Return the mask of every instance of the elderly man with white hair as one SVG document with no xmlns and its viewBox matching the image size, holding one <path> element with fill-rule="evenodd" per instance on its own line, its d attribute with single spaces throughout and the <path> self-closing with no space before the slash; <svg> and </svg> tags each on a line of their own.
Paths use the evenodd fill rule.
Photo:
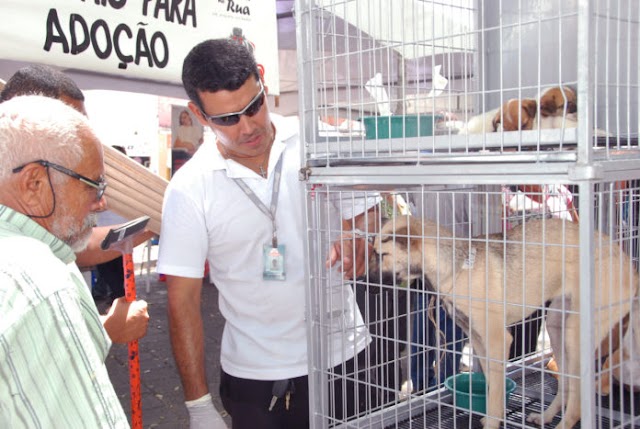
<svg viewBox="0 0 640 429">
<path fill-rule="evenodd" d="M 57 427 L 78 428 L 119 428 L 130 427 L 108 376 L 104 362 L 111 344 L 87 287 L 75 263 L 75 253 L 86 245 L 98 212 L 106 208 L 103 158 L 101 144 L 84 116 L 60 101 L 38 96 L 25 96 L 0 104 L 0 315 L 0 427 L 13 428 Z"/>
</svg>

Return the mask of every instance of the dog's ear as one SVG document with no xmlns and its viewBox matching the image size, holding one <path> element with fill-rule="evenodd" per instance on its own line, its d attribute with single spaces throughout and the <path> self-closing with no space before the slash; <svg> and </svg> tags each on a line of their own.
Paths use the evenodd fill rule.
<svg viewBox="0 0 640 429">
<path fill-rule="evenodd" d="M 399 221 L 401 225 L 403 223 L 400 217 L 396 219 L 391 218 L 384 214 L 381 216 L 380 231 L 380 237 L 384 239 L 384 236 L 396 233 L 397 228 L 400 228 Z"/>
<path fill-rule="evenodd" d="M 576 92 L 573 87 L 568 86 L 564 86 L 565 95 L 567 98 L 567 113 L 575 113 L 577 110 L 577 96 Z"/>
<path fill-rule="evenodd" d="M 402 226 L 395 231 L 395 236 L 389 238 L 392 240 L 398 245 L 403 247 L 407 247 L 409 242 L 409 230 L 408 226 Z"/>
<path fill-rule="evenodd" d="M 492 119 L 492 122 L 493 132 L 497 132 L 499 124 L 501 123 L 502 109 L 499 109 Z"/>
<path fill-rule="evenodd" d="M 502 125 L 502 131 L 516 131 L 523 128 L 521 127 L 528 122 L 528 116 L 524 110 L 523 112 L 523 100 L 517 99 L 510 99 L 502 106 L 501 111 L 503 112 Z"/>
<path fill-rule="evenodd" d="M 397 243 L 401 245 L 406 245 L 409 228 L 408 224 L 402 225 L 397 225 L 397 221 L 391 219 L 386 222 L 383 222 L 381 229 L 380 234 L 376 240 L 376 244 L 378 242 L 382 244 L 390 242 Z M 373 249 L 377 251 L 379 249 Z"/>
<path fill-rule="evenodd" d="M 533 128 L 534 123 L 537 112 L 537 104 L 536 100 L 532 99 L 524 99 L 521 101 L 520 108 L 521 116 L 520 120 L 519 129 L 525 130 L 529 130 Z"/>
<path fill-rule="evenodd" d="M 546 92 L 540 99 L 540 108 L 541 116 L 546 117 L 555 115 L 557 108 L 557 103 L 555 95 L 556 91 L 557 93 L 556 87 Z"/>
<path fill-rule="evenodd" d="M 397 246 L 405 247 L 409 246 L 411 241 L 419 240 L 422 241 L 423 229 L 423 223 L 421 219 L 413 216 L 400 216 L 395 221 L 391 220 L 388 228 L 383 228 L 381 239 L 381 243 L 390 242 L 396 243 Z"/>
<path fill-rule="evenodd" d="M 537 112 L 537 104 L 536 100 L 532 99 L 525 99 L 523 100 L 522 101 L 522 106 L 527 113 L 531 118 L 535 117 L 535 116 Z"/>
<path fill-rule="evenodd" d="M 560 87 L 553 87 L 544 92 L 540 98 L 540 106 L 541 116 L 545 117 L 548 116 L 560 116 L 564 111 L 565 104 L 567 109 L 567 113 L 575 113 L 577 110 L 577 98 L 575 90 L 568 86 L 564 86 Z"/>
</svg>

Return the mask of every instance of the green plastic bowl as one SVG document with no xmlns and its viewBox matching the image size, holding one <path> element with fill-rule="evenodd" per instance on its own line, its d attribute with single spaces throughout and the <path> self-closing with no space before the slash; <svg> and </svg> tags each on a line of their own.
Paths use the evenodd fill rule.
<svg viewBox="0 0 640 429">
<path fill-rule="evenodd" d="M 473 373 L 462 373 L 451 376 L 446 379 L 444 384 L 447 389 L 452 392 L 454 399 L 454 405 L 459 408 L 470 410 L 479 413 L 486 413 L 486 380 L 483 373 L 475 372 Z M 509 401 L 509 395 L 516 389 L 516 384 L 511 378 L 505 378 L 506 401 Z"/>
<path fill-rule="evenodd" d="M 433 136 L 434 119 L 434 115 L 398 115 L 396 116 L 368 116 L 361 119 L 365 127 L 365 139 L 381 139 L 411 137 L 424 136 Z"/>
</svg>

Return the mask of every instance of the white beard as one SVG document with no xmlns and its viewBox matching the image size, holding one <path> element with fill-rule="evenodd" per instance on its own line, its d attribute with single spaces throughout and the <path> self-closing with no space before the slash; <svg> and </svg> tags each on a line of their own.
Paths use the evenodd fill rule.
<svg viewBox="0 0 640 429">
<path fill-rule="evenodd" d="M 66 213 L 62 213 L 57 220 L 53 222 L 52 229 L 52 234 L 59 238 L 72 248 L 73 251 L 77 253 L 85 249 L 89 243 L 92 231 L 97 222 L 97 213 L 90 213 L 85 219 L 82 225 L 69 225 L 70 221 L 70 217 Z"/>
</svg>

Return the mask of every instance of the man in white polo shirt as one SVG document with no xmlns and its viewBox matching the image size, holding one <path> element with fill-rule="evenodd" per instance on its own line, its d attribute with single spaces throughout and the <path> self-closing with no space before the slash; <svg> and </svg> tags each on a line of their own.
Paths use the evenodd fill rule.
<svg viewBox="0 0 640 429">
<path fill-rule="evenodd" d="M 189 107 L 200 122 L 214 131 L 217 141 L 206 141 L 193 158 L 176 173 L 165 194 L 158 271 L 167 275 L 171 341 L 182 381 L 193 428 L 210 427 L 216 413 L 210 398 L 205 372 L 200 297 L 205 260 L 209 263 L 211 281 L 218 287 L 220 309 L 226 321 L 221 350 L 221 395 L 225 408 L 232 416 L 234 428 L 303 428 L 309 426 L 307 335 L 305 316 L 305 231 L 302 185 L 298 178 L 301 156 L 298 121 L 271 115 L 267 107 L 265 88 L 253 55 L 242 45 L 227 39 L 208 40 L 193 48 L 184 61 L 183 83 L 190 100 Z M 346 306 L 342 321 L 352 327 L 346 347 L 336 347 L 332 363 L 340 371 L 352 371 L 365 365 L 354 365 L 354 358 L 366 345 L 370 338 L 355 304 Z M 341 261 L 344 271 L 354 277 L 364 271 L 364 239 L 355 239 L 355 246 L 333 246 L 329 264 Z M 341 211 L 346 224 L 362 229 L 369 226 L 378 200 L 361 198 L 357 201 L 350 200 Z M 338 418 L 363 410 L 369 397 L 356 394 L 353 389 L 335 389 L 351 393 L 349 398 L 336 398 L 331 406 Z M 353 302 L 353 294 L 349 285 L 344 285 L 345 301 Z M 282 388 L 282 399 L 273 401 L 274 391 Z M 350 254 L 355 247 L 357 256 Z"/>
</svg>

